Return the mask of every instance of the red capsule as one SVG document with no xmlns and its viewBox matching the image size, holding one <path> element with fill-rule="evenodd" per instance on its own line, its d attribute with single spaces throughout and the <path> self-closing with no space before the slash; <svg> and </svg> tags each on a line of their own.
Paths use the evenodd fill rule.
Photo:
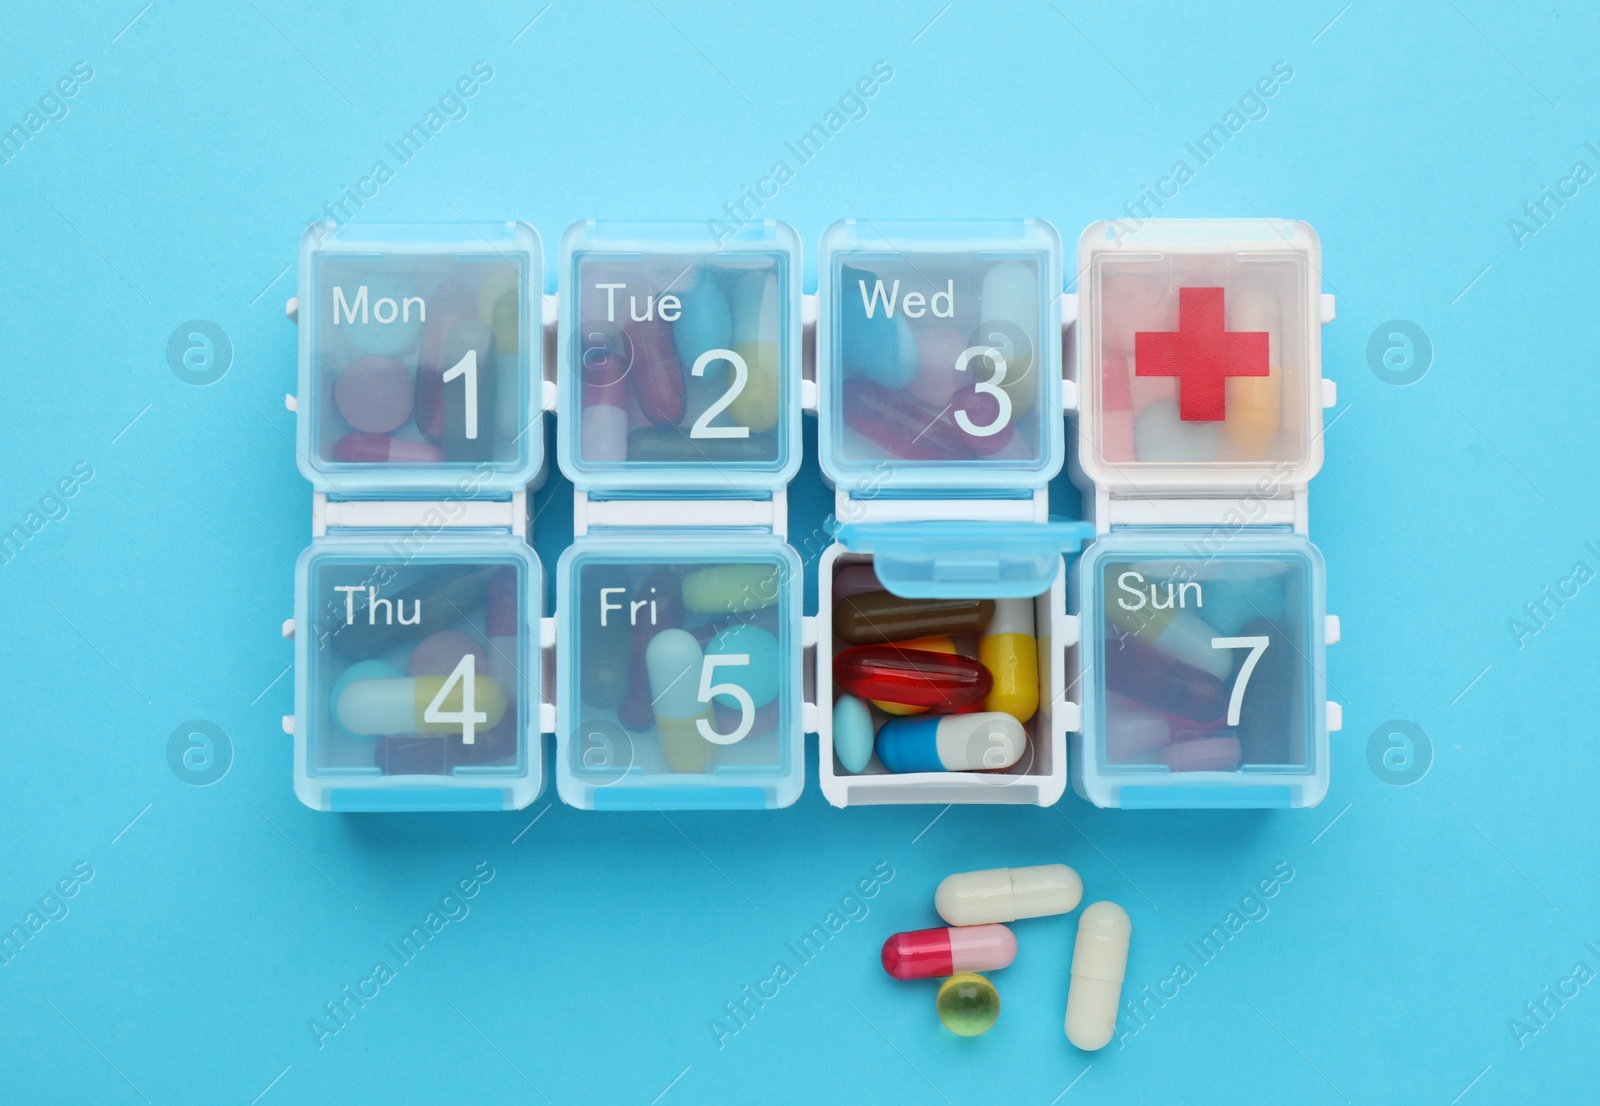
<svg viewBox="0 0 1600 1106">
<path fill-rule="evenodd" d="M 676 353 L 670 324 L 659 321 L 629 323 L 624 329 L 632 349 L 632 362 L 628 375 L 641 408 L 648 419 L 659 426 L 675 426 L 684 416 L 686 388 L 683 369 Z"/>
<path fill-rule="evenodd" d="M 845 650 L 834 657 L 834 678 L 840 689 L 862 698 L 949 711 L 981 701 L 991 691 L 992 677 L 986 668 L 973 658 L 889 645 L 866 645 Z"/>
<path fill-rule="evenodd" d="M 845 424 L 898 458 L 910 460 L 970 460 L 973 455 L 967 435 L 937 412 L 923 407 L 901 393 L 863 379 L 845 380 L 842 391 Z"/>
<path fill-rule="evenodd" d="M 998 970 L 1009 966 L 1015 959 L 1017 944 L 1015 936 L 1004 924 L 985 924 L 962 927 L 937 928 L 893 934 L 883 945 L 881 955 L 883 967 L 890 976 L 902 980 L 946 977 L 960 973 Z"/>
</svg>

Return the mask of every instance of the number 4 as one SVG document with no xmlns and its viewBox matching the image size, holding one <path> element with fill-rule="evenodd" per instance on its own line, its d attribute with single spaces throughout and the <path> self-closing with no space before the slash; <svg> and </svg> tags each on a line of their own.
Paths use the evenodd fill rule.
<svg viewBox="0 0 1600 1106">
<path fill-rule="evenodd" d="M 1258 662 L 1270 643 L 1270 638 L 1264 635 L 1236 637 L 1214 637 L 1211 642 L 1213 649 L 1232 649 L 1247 648 L 1251 651 L 1244 661 L 1237 676 L 1229 701 L 1226 724 L 1231 727 L 1239 724 L 1243 697 L 1248 683 Z"/>
<path fill-rule="evenodd" d="M 476 689 L 475 654 L 467 653 L 461 659 L 424 711 L 423 721 L 432 724 L 458 724 L 462 726 L 463 744 L 474 744 L 476 725 L 487 722 L 487 713 L 476 711 L 475 693 Z M 462 709 L 458 711 L 445 711 L 444 704 L 452 690 L 459 682 L 462 688 Z"/>
</svg>

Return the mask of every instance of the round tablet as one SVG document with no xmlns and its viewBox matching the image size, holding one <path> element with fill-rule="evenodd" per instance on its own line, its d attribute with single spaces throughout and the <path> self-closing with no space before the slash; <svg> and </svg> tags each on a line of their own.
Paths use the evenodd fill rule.
<svg viewBox="0 0 1600 1106">
<path fill-rule="evenodd" d="M 1000 1010 L 1000 999 L 994 985 L 983 976 L 975 973 L 963 973 L 951 977 L 940 986 L 936 1000 L 936 1007 L 939 1018 L 946 1028 L 961 1036 L 972 1037 L 985 1033 L 996 1023 Z"/>
<path fill-rule="evenodd" d="M 1161 754 L 1161 761 L 1173 772 L 1202 771 L 1233 771 L 1239 768 L 1242 757 L 1240 742 L 1235 736 L 1220 736 L 1180 740 L 1166 747 Z"/>
<path fill-rule="evenodd" d="M 485 652 L 471 636 L 456 630 L 441 630 L 423 638 L 415 646 L 408 665 L 409 676 L 432 675 L 449 675 L 460 662 L 461 658 L 470 653 L 476 657 L 475 673 L 487 674 L 487 661 Z"/>
<path fill-rule="evenodd" d="M 410 418 L 413 408 L 414 384 L 410 374 L 400 362 L 388 357 L 368 356 L 357 359 L 346 367 L 335 384 L 334 399 L 341 416 L 355 430 L 378 434 L 386 434 L 399 428 Z"/>
</svg>

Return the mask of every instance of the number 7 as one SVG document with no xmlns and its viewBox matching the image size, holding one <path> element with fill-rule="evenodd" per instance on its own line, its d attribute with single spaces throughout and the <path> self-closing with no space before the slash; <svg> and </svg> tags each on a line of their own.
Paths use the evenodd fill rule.
<svg viewBox="0 0 1600 1106">
<path fill-rule="evenodd" d="M 1234 684 L 1229 701 L 1226 724 L 1231 727 L 1239 724 L 1243 697 L 1250 678 L 1258 662 L 1270 643 L 1270 638 L 1264 635 L 1236 637 L 1214 637 L 1211 642 L 1213 649 L 1232 649 L 1247 648 L 1251 651 L 1244 661 Z"/>
</svg>

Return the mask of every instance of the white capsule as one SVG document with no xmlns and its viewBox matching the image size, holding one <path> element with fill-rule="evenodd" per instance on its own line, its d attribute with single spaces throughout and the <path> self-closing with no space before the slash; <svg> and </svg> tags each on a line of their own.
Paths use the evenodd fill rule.
<svg viewBox="0 0 1600 1106">
<path fill-rule="evenodd" d="M 1018 919 L 1064 914 L 1076 908 L 1081 899 L 1082 885 L 1077 873 L 1063 863 L 1029 867 L 994 869 L 956 874 L 945 878 L 936 890 L 936 910 L 947 924 L 957 926 L 1011 922 Z"/>
<path fill-rule="evenodd" d="M 1065 1033 L 1070 1042 L 1080 1049 L 1091 1051 L 1102 1048 L 1113 1040 L 1126 966 L 1132 923 L 1124 909 L 1108 900 L 1086 906 L 1080 918 L 1071 967 L 1071 978 L 1065 1018 Z"/>
</svg>

